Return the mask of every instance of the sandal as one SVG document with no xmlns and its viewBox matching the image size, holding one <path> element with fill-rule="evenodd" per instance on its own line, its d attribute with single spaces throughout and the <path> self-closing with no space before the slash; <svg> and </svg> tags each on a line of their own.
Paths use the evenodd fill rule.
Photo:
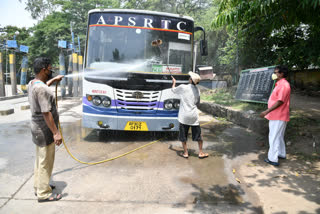
<svg viewBox="0 0 320 214">
<path fill-rule="evenodd" d="M 182 152 L 178 155 L 184 158 L 188 158 L 188 155 L 185 155 L 184 152 Z"/>
<path fill-rule="evenodd" d="M 50 185 L 50 186 L 52 190 L 56 188 L 56 186 L 52 185 Z M 37 195 L 36 191 L 35 193 L 34 193 L 36 197 Z"/>
<path fill-rule="evenodd" d="M 199 159 L 203 159 L 208 157 L 210 155 L 206 153 L 202 153 L 204 154 L 202 155 L 199 154 L 198 158 L 199 156 Z"/>
<path fill-rule="evenodd" d="M 46 202 L 58 201 L 59 200 L 63 197 L 62 196 L 61 194 L 53 193 L 46 199 L 38 199 L 38 201 L 39 203 Z"/>
</svg>

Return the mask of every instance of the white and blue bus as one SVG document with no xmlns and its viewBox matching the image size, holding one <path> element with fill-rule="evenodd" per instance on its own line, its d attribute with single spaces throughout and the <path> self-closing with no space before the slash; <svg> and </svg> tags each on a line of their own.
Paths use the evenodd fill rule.
<svg viewBox="0 0 320 214">
<path fill-rule="evenodd" d="M 194 70 L 193 62 L 195 57 L 193 53 L 194 45 L 194 22 L 192 18 L 168 13 L 139 10 L 111 9 L 97 9 L 89 11 L 87 36 L 85 54 L 83 84 L 83 127 L 88 128 L 110 130 L 143 131 L 178 131 L 179 126 L 177 119 L 179 107 L 179 98 L 171 92 L 172 81 L 171 74 L 175 77 L 178 85 L 188 83 L 188 72 Z"/>
</svg>

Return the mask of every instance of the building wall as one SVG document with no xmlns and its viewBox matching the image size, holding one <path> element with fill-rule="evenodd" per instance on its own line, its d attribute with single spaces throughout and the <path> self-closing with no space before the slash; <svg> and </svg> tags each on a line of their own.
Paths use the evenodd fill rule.
<svg viewBox="0 0 320 214">
<path fill-rule="evenodd" d="M 314 70 L 316 69 L 312 70 L 295 71 L 291 71 L 289 75 L 289 80 L 292 85 L 300 89 L 307 89 L 316 90 L 320 90 L 320 70 Z"/>
</svg>

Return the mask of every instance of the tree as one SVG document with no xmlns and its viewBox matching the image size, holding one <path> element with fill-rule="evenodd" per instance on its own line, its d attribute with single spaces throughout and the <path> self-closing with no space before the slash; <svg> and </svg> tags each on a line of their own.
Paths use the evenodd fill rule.
<svg viewBox="0 0 320 214">
<path fill-rule="evenodd" d="M 53 12 L 57 9 L 57 5 L 53 4 L 55 0 L 27 0 L 26 3 L 26 10 L 30 11 L 32 18 L 37 19 L 44 19 L 47 15 L 52 13 Z M 22 2 L 22 0 L 18 0 L 21 2 Z"/>
<path fill-rule="evenodd" d="M 69 24 L 65 22 L 66 18 L 66 15 L 60 12 L 54 12 L 49 15 L 43 20 L 38 24 L 31 29 L 34 36 L 29 37 L 27 41 L 30 47 L 29 52 L 30 50 L 30 63 L 37 57 L 41 56 L 45 56 L 49 57 L 54 61 L 52 62 L 58 64 L 58 56 L 60 51 L 57 46 L 58 40 L 69 40 L 70 35 Z"/>
<path fill-rule="evenodd" d="M 225 0 L 220 2 L 220 7 L 217 17 L 212 21 L 212 26 L 216 28 L 223 26 L 227 26 L 231 29 L 239 28 L 239 34 L 238 36 L 241 55 L 240 63 L 243 67 L 258 66 L 263 66 L 273 64 L 287 64 L 292 67 L 296 67 L 302 69 L 312 65 L 320 66 L 319 61 L 320 48 L 319 41 L 315 35 L 319 32 L 320 16 L 320 1 L 316 0 L 257 0 Z"/>
</svg>

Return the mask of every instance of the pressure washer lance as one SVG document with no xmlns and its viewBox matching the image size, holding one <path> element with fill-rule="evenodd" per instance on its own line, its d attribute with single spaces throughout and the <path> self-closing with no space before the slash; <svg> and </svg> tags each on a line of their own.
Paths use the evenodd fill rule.
<svg viewBox="0 0 320 214">
<path fill-rule="evenodd" d="M 160 46 L 162 44 L 162 40 L 160 39 L 156 40 L 153 40 L 151 43 L 152 46 L 154 47 L 158 47 L 158 48 L 160 52 L 160 56 L 162 57 L 163 56 L 162 53 Z M 168 69 L 171 76 L 172 77 L 173 77 L 169 67 L 167 63 L 166 64 L 166 65 Z"/>
</svg>

